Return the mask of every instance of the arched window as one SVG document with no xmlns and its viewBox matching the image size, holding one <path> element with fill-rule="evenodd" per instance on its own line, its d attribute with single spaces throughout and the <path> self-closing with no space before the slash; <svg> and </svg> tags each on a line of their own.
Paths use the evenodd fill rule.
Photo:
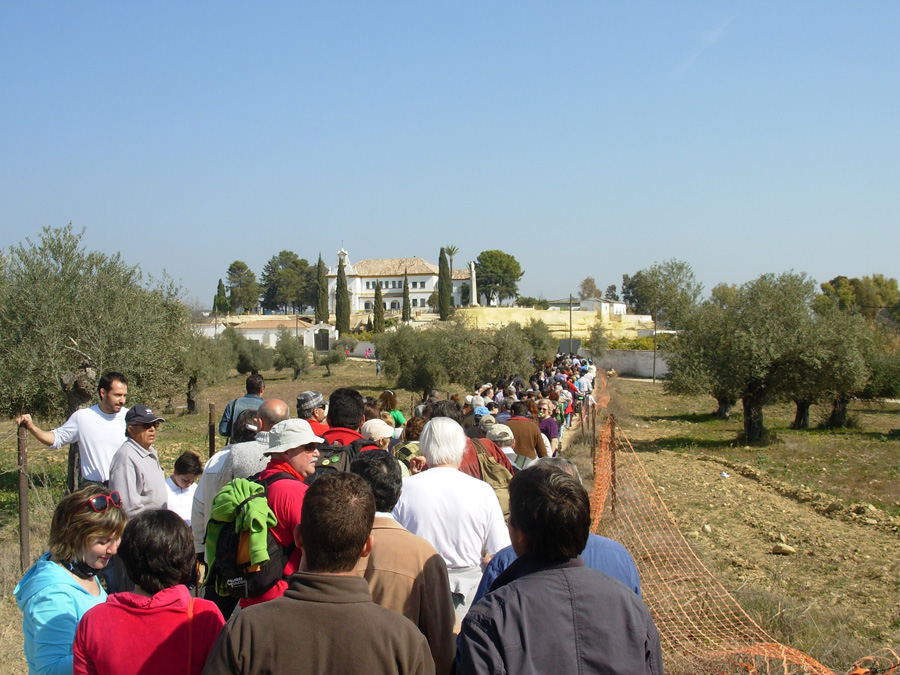
<svg viewBox="0 0 900 675">
<path fill-rule="evenodd" d="M 391 309 L 393 310 L 401 308 L 398 301 L 392 301 L 391 304 Z"/>
</svg>

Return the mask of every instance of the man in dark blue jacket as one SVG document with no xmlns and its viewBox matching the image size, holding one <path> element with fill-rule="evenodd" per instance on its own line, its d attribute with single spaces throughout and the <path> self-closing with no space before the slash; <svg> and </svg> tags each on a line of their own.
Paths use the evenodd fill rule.
<svg viewBox="0 0 900 675">
<path fill-rule="evenodd" d="M 586 567 L 579 554 L 585 548 L 590 528 L 590 507 L 588 495 L 577 479 L 555 467 L 541 464 L 516 474 L 510 484 L 510 512 L 509 527 L 513 548 L 519 557 L 492 583 L 489 593 L 472 607 L 463 621 L 459 639 L 458 660 L 461 673 L 549 673 L 590 672 L 662 675 L 663 669 L 659 635 L 648 610 L 635 592 L 609 576 Z"/>
</svg>

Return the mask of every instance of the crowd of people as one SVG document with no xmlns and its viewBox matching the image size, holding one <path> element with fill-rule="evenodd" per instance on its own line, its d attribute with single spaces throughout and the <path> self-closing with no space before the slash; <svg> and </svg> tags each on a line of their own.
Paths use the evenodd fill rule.
<svg viewBox="0 0 900 675">
<path fill-rule="evenodd" d="M 573 355 L 559 355 L 525 380 L 516 374 L 482 386 L 463 397 L 432 394 L 407 417 L 392 390 L 367 398 L 353 388 L 299 392 L 294 410 L 283 400 L 265 397 L 265 380 L 255 373 L 246 380 L 246 394 L 227 405 L 218 431 L 229 443 L 202 465 L 194 452 L 181 455 L 167 479 L 153 444 L 164 419 L 144 404 L 125 408 L 128 380 L 122 373 L 108 373 L 99 380 L 99 404 L 76 413 L 60 428 L 45 432 L 25 414 L 15 420 L 48 447 L 79 442 L 84 487 L 66 496 L 55 509 L 48 552 L 29 569 L 14 591 L 23 615 L 26 660 L 32 673 L 267 673 L 271 672 L 412 673 L 663 673 L 659 637 L 641 595 L 639 572 L 630 554 L 618 543 L 591 533 L 589 499 L 576 468 L 562 453 L 563 432 L 592 390 L 597 368 Z M 254 570 L 274 569 L 262 586 L 248 585 L 242 594 L 214 574 L 228 530 L 245 529 Z"/>
</svg>

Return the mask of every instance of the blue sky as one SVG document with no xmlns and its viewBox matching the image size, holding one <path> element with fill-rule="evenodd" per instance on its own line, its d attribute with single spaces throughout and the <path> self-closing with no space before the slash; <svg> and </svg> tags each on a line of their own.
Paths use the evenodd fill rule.
<svg viewBox="0 0 900 675">
<path fill-rule="evenodd" d="M 583 277 L 593 276 L 601 288 L 655 262 L 675 257 L 690 262 L 707 289 L 720 282 L 743 283 L 765 272 L 805 271 L 818 280 L 880 272 L 897 278 L 900 234 L 900 4 L 893 2 L 723 2 L 641 3 L 581 2 L 77 3 L 8 1 L 0 6 L 0 248 L 38 236 L 43 225 L 85 228 L 85 246 L 115 254 L 155 276 L 165 270 L 185 287 L 187 297 L 208 305 L 230 262 L 241 258 L 256 272 L 282 248 L 332 265 L 342 244 L 352 258 L 421 256 L 435 263 L 442 244 L 459 246 L 458 264 L 473 259 L 483 250 L 499 248 L 513 254 L 525 268 L 520 293 L 556 299 L 575 291 Z"/>
</svg>

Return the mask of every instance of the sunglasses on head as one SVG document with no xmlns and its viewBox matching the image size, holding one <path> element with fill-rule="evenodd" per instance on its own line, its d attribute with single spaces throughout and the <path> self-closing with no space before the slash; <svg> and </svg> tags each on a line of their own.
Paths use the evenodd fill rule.
<svg viewBox="0 0 900 675">
<path fill-rule="evenodd" d="M 86 501 L 86 505 L 90 505 L 93 510 L 98 513 L 105 511 L 109 508 L 110 504 L 116 508 L 120 508 L 122 503 L 120 495 L 118 491 L 113 491 L 107 495 L 105 494 L 98 495 L 90 498 Z"/>
</svg>

